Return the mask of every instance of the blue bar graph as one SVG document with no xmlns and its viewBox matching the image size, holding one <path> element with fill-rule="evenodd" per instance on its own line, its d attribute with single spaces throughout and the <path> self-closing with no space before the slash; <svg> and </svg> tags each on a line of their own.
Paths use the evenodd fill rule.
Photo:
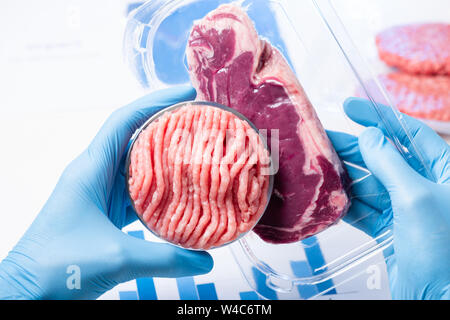
<svg viewBox="0 0 450 320">
<path fill-rule="evenodd" d="M 138 300 L 138 297 L 136 292 L 134 291 L 123 291 L 119 292 L 119 299 L 122 300 Z"/>
<path fill-rule="evenodd" d="M 313 276 L 321 273 L 313 271 L 323 266 L 326 263 L 322 251 L 316 237 L 311 237 L 302 241 L 304 250 L 306 257 L 306 261 L 291 261 L 290 263 L 294 276 L 300 278 Z M 196 284 L 193 277 L 184 277 L 176 279 L 180 300 L 218 300 L 218 294 L 214 283 Z M 251 291 L 239 292 L 240 300 L 257 300 L 262 299 L 256 292 L 265 298 L 273 300 L 278 300 L 278 293 L 266 285 L 267 276 L 255 267 L 251 269 L 252 271 L 256 286 L 256 291 Z M 158 298 L 153 278 L 141 278 L 136 280 L 137 291 L 122 291 L 118 293 L 121 300 L 157 300 Z M 328 291 L 323 294 L 337 294 L 334 284 L 332 280 L 328 280 L 314 285 L 298 285 L 297 289 L 301 298 L 306 299 L 310 298 L 321 292 Z M 144 231 L 129 231 L 129 235 L 140 239 L 144 239 Z M 326 271 L 326 269 L 322 269 L 320 272 Z"/>
<path fill-rule="evenodd" d="M 157 296 L 153 278 L 138 278 L 140 279 L 136 279 L 137 290 L 138 292 L 139 300 L 158 300 Z"/>
<path fill-rule="evenodd" d="M 196 285 L 195 284 L 193 277 L 183 277 L 181 278 L 177 278 L 176 281 L 179 293 L 180 299 L 181 300 L 198 300 L 199 298 Z"/>
<path fill-rule="evenodd" d="M 153 278 L 138 278 L 140 279 L 136 279 L 137 291 L 138 296 L 139 300 L 157 300 L 157 295 L 155 287 Z M 140 239 L 144 239 L 144 235 L 143 231 L 131 231 L 127 233 L 129 234 L 129 235 Z"/>
<path fill-rule="evenodd" d="M 308 263 L 305 261 L 292 261 L 291 263 L 291 267 L 295 276 L 299 278 L 306 277 L 308 277 L 312 275 L 311 270 Z M 318 288 L 314 285 L 308 285 L 304 284 L 306 285 L 298 285 L 297 288 L 301 298 L 306 299 L 310 298 L 318 293 Z"/>
<path fill-rule="evenodd" d="M 255 267 L 253 267 L 252 270 L 255 281 L 256 282 L 257 290 L 261 295 L 268 299 L 272 300 L 276 300 L 279 298 L 278 297 L 275 291 L 267 286 L 266 282 L 267 276 Z"/>
<path fill-rule="evenodd" d="M 304 244 L 304 250 L 310 267 L 314 274 L 318 274 L 313 271 L 327 264 L 326 263 L 323 255 L 319 244 L 316 237 L 313 236 L 306 239 L 301 242 Z M 329 289 L 335 286 L 332 280 L 328 280 L 323 282 L 316 285 L 319 292 L 329 290 L 324 294 L 337 294 L 336 289 Z M 326 268 L 321 271 L 322 272 L 326 271 Z"/>
<path fill-rule="evenodd" d="M 198 295 L 200 300 L 218 300 L 218 298 L 216 290 L 214 283 L 208 283 L 204 284 L 201 284 L 197 285 L 197 289 Z"/>
<path fill-rule="evenodd" d="M 144 233 L 141 229 L 140 231 L 129 231 L 128 234 L 129 235 L 139 239 L 145 239 L 144 237 Z"/>
<path fill-rule="evenodd" d="M 248 291 L 246 292 L 241 292 L 239 293 L 241 301 L 242 300 L 258 300 L 260 299 L 257 293 L 253 291 Z"/>
</svg>

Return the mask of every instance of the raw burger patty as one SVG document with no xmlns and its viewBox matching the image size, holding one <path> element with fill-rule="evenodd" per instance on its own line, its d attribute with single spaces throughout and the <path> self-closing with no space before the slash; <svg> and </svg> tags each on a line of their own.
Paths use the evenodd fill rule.
<svg viewBox="0 0 450 320">
<path fill-rule="evenodd" d="M 215 101 L 235 109 L 242 113 L 260 129 L 268 129 L 268 142 L 272 145 L 271 140 L 272 130 L 279 130 L 279 170 L 275 177 L 274 190 L 267 210 L 254 230 L 263 240 L 273 243 L 286 243 L 295 242 L 317 233 L 337 222 L 346 212 L 349 206 L 349 199 L 346 193 L 344 182 L 345 172 L 312 106 L 298 81 L 280 52 L 265 41 L 259 38 L 252 22 L 242 8 L 236 5 L 222 5 L 194 25 L 188 42 L 187 57 L 192 83 L 197 90 L 198 100 Z"/>
<path fill-rule="evenodd" d="M 396 67 L 404 72 L 416 74 L 441 75 L 450 75 L 450 24 L 438 23 L 433 24 L 419 24 L 393 27 L 382 32 L 376 37 L 376 42 L 378 49 L 380 58 L 392 67 Z"/>
<path fill-rule="evenodd" d="M 443 121 L 450 121 L 450 77 L 444 76 L 425 76 L 411 75 L 399 72 L 396 72 L 385 75 L 379 76 L 379 80 L 385 87 L 392 99 L 392 103 L 402 112 L 411 116 L 424 119 Z M 366 95 L 358 89 L 357 96 L 366 98 Z"/>
<path fill-rule="evenodd" d="M 263 213 L 268 200 L 269 177 L 268 173 L 269 155 L 256 131 L 246 122 L 229 112 L 218 108 L 196 105 L 188 105 L 176 110 L 165 113 L 141 132 L 134 145 L 131 153 L 129 172 L 129 190 L 136 212 L 151 230 L 163 239 L 187 248 L 202 249 L 217 247 L 232 241 L 252 229 Z"/>
</svg>

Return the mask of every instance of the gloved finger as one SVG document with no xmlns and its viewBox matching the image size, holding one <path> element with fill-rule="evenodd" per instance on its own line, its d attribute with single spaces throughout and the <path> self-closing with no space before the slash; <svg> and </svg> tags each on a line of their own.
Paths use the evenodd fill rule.
<svg viewBox="0 0 450 320">
<path fill-rule="evenodd" d="M 327 134 L 341 160 L 345 162 L 349 162 L 362 167 L 365 166 L 364 162 L 359 149 L 358 138 L 352 135 L 343 132 L 327 131 Z"/>
<path fill-rule="evenodd" d="M 376 210 L 381 212 L 391 207 L 391 202 L 390 197 L 388 191 L 384 187 L 372 173 L 359 180 L 355 180 L 352 185 L 351 192 L 351 197 L 352 203 L 356 199 Z"/>
<path fill-rule="evenodd" d="M 124 234 L 123 245 L 125 249 L 126 263 L 126 268 L 130 274 L 130 279 L 146 277 L 179 277 L 200 275 L 210 272 L 213 266 L 213 260 L 209 253 L 202 251 L 193 251 L 184 249 L 168 244 L 151 242 L 137 238 Z"/>
<path fill-rule="evenodd" d="M 435 179 L 435 182 L 442 183 L 450 182 L 450 148 L 446 142 L 435 132 L 424 123 L 407 115 L 395 112 L 392 108 L 378 104 L 379 111 L 387 121 L 382 121 L 376 110 L 370 101 L 359 98 L 348 98 L 344 104 L 344 109 L 347 115 L 354 121 L 364 126 L 373 126 L 378 128 L 388 135 L 390 130 L 398 139 L 400 143 L 405 147 L 409 149 L 411 148 L 410 140 L 405 133 L 405 129 L 409 132 L 412 139 L 420 148 L 424 156 L 424 161 L 431 171 Z M 406 127 L 404 129 L 398 120 L 397 116 L 401 117 Z M 419 161 L 416 165 L 421 166 Z"/>
<path fill-rule="evenodd" d="M 127 190 L 122 178 L 116 178 L 116 182 L 115 187 L 111 191 L 110 201 L 109 202 L 108 217 L 115 226 L 119 229 L 121 229 L 137 220 L 137 216 L 133 208 L 129 198 Z M 120 185 L 117 181 L 120 180 Z"/>
<path fill-rule="evenodd" d="M 366 205 L 362 202 L 358 200 L 354 200 L 350 209 L 346 216 L 345 215 L 343 219 L 346 223 L 350 224 L 368 235 L 375 238 L 383 232 L 387 228 L 392 224 L 392 211 L 387 211 L 384 213 L 374 209 Z"/>
<path fill-rule="evenodd" d="M 124 226 L 126 226 L 136 221 L 138 218 L 137 214 L 131 204 L 126 208 L 126 216 L 123 227 Z"/>
<path fill-rule="evenodd" d="M 115 177 L 115 182 L 114 187 L 111 192 L 113 193 L 110 198 L 110 203 L 108 212 L 111 221 L 120 229 L 132 223 L 137 220 L 137 216 L 133 208 L 130 197 L 128 191 L 127 183 L 126 178 L 126 166 L 127 154 L 131 145 L 131 140 L 127 146 L 123 156 L 120 164 L 119 169 Z"/>
<path fill-rule="evenodd" d="M 389 193 L 400 191 L 407 195 L 409 188 L 414 188 L 415 184 L 419 182 L 419 176 L 406 162 L 403 158 L 387 139 L 379 129 L 375 128 L 368 128 L 359 136 L 359 143 L 362 156 L 368 168 L 383 185 L 387 189 Z"/>
<path fill-rule="evenodd" d="M 110 116 L 90 145 L 88 150 L 92 157 L 96 159 L 100 159 L 112 169 L 111 175 L 117 172 L 130 139 L 136 130 L 152 115 L 164 108 L 180 102 L 195 99 L 196 93 L 194 89 L 190 86 L 180 86 L 151 93 L 143 97 L 127 106 L 117 110 Z"/>
<path fill-rule="evenodd" d="M 352 135 L 340 132 L 326 131 L 340 158 L 344 163 L 348 174 L 352 182 L 351 187 L 351 199 L 357 199 L 369 206 L 380 211 L 387 209 L 390 205 L 390 200 L 388 192 L 384 187 L 372 174 L 366 167 L 360 151 L 358 138 Z"/>
<path fill-rule="evenodd" d="M 410 131 L 415 131 L 419 124 L 418 121 L 404 114 L 398 112 L 393 108 L 377 103 L 376 108 L 371 101 L 361 98 L 348 98 L 344 103 L 344 110 L 351 120 L 355 121 L 357 123 L 367 127 L 376 127 L 383 131 L 387 135 L 393 133 L 399 140 L 401 144 L 407 147 L 409 146 L 409 139 L 404 129 L 398 120 L 401 118 L 408 127 L 406 129 Z"/>
</svg>

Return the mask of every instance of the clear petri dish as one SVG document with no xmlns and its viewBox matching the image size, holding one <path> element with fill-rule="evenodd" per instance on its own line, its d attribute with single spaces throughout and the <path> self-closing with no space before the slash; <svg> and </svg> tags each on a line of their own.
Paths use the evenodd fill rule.
<svg viewBox="0 0 450 320">
<path fill-rule="evenodd" d="M 166 108 L 158 112 L 149 118 L 135 133 L 132 138 L 130 147 L 127 153 L 125 171 L 126 169 L 126 183 L 127 193 L 131 204 L 138 218 L 145 227 L 155 236 L 163 241 L 184 249 L 197 250 L 206 250 L 203 248 L 186 247 L 179 243 L 173 242 L 160 236 L 153 228 L 149 227 L 148 223 L 144 220 L 141 214 L 139 214 L 134 201 L 130 193 L 130 174 L 131 156 L 135 145 L 139 138 L 140 134 L 146 130 L 148 126 L 163 116 L 164 114 L 175 111 L 181 108 L 192 106 L 201 106 L 217 108 L 228 112 L 232 114 L 237 118 L 247 123 L 257 134 L 265 150 L 269 156 L 269 162 L 268 167 L 272 167 L 272 160 L 266 137 L 262 135 L 256 126 L 242 114 L 235 110 L 223 105 L 214 102 L 194 101 L 185 101 Z M 274 175 L 270 173 L 273 171 L 269 169 L 268 174 L 268 185 L 266 202 L 264 205 L 264 209 L 258 218 L 254 222 L 250 229 L 242 233 L 225 243 L 218 246 L 213 246 L 206 248 L 207 249 L 214 249 L 223 247 L 229 245 L 238 241 L 252 231 L 264 214 L 268 205 L 272 194 L 274 181 Z"/>
<path fill-rule="evenodd" d="M 294 1 L 274 0 L 241 0 L 240 5 L 245 7 L 259 34 L 280 51 L 289 63 L 315 109 L 324 129 L 359 136 L 363 128 L 347 117 L 341 104 L 355 93 L 355 89 L 362 87 L 370 100 L 372 109 L 378 121 L 386 125 L 390 120 L 399 130 L 387 125 L 387 135 L 409 164 L 418 169 L 420 174 L 433 180 L 430 169 L 423 159 L 421 146 L 415 144 L 402 116 L 393 103 L 383 85 L 376 80 L 378 75 L 388 71 L 377 55 L 374 38 L 378 32 L 390 26 L 427 21 L 448 21 L 448 11 L 442 10 L 447 0 L 422 1 L 400 0 L 396 1 L 380 0 L 369 4 L 365 1 L 317 0 Z M 359 220 L 355 222 L 342 219 L 338 223 L 307 239 L 289 244 L 272 244 L 263 241 L 253 232 L 229 246 L 235 261 L 251 288 L 264 299 L 312 299 L 330 294 L 347 293 L 349 282 L 355 288 L 365 288 L 369 270 L 376 266 L 384 270 L 386 256 L 382 254 L 392 250 L 393 232 L 389 230 L 377 236 L 367 235 L 358 228 Z M 125 61 L 141 86 L 152 91 L 190 83 L 190 77 L 185 55 L 186 47 L 193 24 L 221 4 L 236 2 L 235 0 L 152 0 L 146 2 L 129 15 L 123 43 Z M 360 187 L 373 176 L 357 163 L 346 161 L 346 165 L 356 174 L 351 186 Z M 365 200 L 382 196 L 376 192 L 352 196 L 352 200 Z M 361 215 L 366 222 L 375 218 L 374 211 L 368 210 Z M 378 300 L 383 290 L 370 290 L 370 296 Z M 392 112 L 388 115 L 378 104 L 389 106 Z M 415 9 L 405 11 L 405 7 Z M 376 85 L 368 86 L 372 81 Z"/>
</svg>

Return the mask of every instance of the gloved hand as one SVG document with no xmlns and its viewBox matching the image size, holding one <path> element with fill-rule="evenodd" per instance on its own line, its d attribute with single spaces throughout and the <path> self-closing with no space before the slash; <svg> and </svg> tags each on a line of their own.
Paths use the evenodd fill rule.
<svg viewBox="0 0 450 320">
<path fill-rule="evenodd" d="M 343 133 L 329 132 L 329 136 L 341 158 L 345 162 L 352 180 L 357 181 L 352 187 L 354 197 L 352 206 L 345 219 L 369 235 L 376 237 L 392 227 L 394 237 L 393 252 L 386 251 L 388 273 L 392 298 L 397 299 L 450 299 L 450 146 L 431 129 L 416 119 L 403 115 L 407 129 L 412 135 L 413 142 L 422 148 L 425 165 L 429 167 L 435 181 L 428 180 L 416 172 L 420 167 L 411 167 L 384 135 L 388 129 L 394 131 L 405 148 L 412 147 L 390 108 L 380 105 L 383 115 L 389 120 L 382 122 L 369 101 L 350 97 L 345 103 L 345 111 L 352 120 L 368 128 L 358 138 Z"/>
<path fill-rule="evenodd" d="M 63 173 L 54 191 L 42 210 L 16 246 L 0 264 L 0 299 L 87 299 L 96 298 L 119 283 L 142 277 L 178 277 L 202 274 L 210 271 L 214 263 L 209 253 L 184 250 L 168 244 L 152 243 L 125 234 L 120 229 L 137 218 L 129 202 L 126 189 L 124 167 L 127 147 L 134 132 L 152 115 L 163 108 L 179 102 L 195 98 L 195 91 L 189 87 L 179 87 L 150 94 L 112 114 L 86 151 L 70 164 Z M 77 274 L 81 280 L 78 285 L 76 279 Z"/>
</svg>

